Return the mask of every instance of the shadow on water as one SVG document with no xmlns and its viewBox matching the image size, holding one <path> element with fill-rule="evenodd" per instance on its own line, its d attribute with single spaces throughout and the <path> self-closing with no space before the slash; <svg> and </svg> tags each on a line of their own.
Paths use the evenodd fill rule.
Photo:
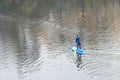
<svg viewBox="0 0 120 80">
<path fill-rule="evenodd" d="M 82 56 L 81 55 L 77 55 L 77 59 L 76 63 L 77 61 L 77 66 L 78 68 L 82 68 Z"/>
</svg>

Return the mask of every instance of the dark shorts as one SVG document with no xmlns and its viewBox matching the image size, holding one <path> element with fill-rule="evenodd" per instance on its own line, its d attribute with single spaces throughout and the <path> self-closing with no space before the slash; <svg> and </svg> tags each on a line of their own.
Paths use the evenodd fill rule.
<svg viewBox="0 0 120 80">
<path fill-rule="evenodd" d="M 77 48 L 80 48 L 81 50 L 81 43 L 79 43 L 81 42 L 77 43 Z"/>
<path fill-rule="evenodd" d="M 79 45 L 80 45 L 80 42 L 76 43 Z"/>
</svg>

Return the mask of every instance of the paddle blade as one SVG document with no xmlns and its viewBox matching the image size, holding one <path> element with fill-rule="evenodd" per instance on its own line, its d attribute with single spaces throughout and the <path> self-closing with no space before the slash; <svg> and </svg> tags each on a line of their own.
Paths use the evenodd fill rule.
<svg viewBox="0 0 120 80">
<path fill-rule="evenodd" d="M 73 52 L 74 57 L 78 56 L 77 55 L 76 51 Z"/>
</svg>

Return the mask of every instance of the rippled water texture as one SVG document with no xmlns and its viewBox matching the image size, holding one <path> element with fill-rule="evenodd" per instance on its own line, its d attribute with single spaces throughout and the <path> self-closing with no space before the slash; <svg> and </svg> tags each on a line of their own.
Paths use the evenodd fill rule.
<svg viewBox="0 0 120 80">
<path fill-rule="evenodd" d="M 49 9 L 42 5 L 42 8 L 38 5 L 41 4 L 36 2 L 37 0 L 34 1 L 34 6 L 37 5 L 41 12 L 39 18 L 35 19 L 26 18 L 22 16 L 21 18 L 17 16 L 6 16 L 0 15 L 0 79 L 3 80 L 119 80 L 120 78 L 120 21 L 120 0 L 99 0 L 101 1 L 93 0 L 68 0 L 62 1 L 64 0 L 53 0 L 54 5 L 49 8 Z M 77 34 L 81 36 L 81 43 L 82 47 L 85 51 L 85 55 L 82 56 L 82 68 L 80 69 L 76 67 L 76 59 L 73 55 L 71 48 L 76 45 L 75 42 L 75 38 Z M 37 9 L 33 10 L 33 11 L 39 13 L 39 11 L 37 12 Z M 29 10 L 25 12 L 29 12 Z M 26 14 L 23 15 L 26 16 Z"/>
</svg>

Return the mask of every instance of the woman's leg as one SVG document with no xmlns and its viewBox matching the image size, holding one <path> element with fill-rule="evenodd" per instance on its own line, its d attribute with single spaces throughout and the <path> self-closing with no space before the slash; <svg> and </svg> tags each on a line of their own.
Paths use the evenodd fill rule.
<svg viewBox="0 0 120 80">
<path fill-rule="evenodd" d="M 77 47 L 80 49 L 81 49 L 81 43 L 78 43 Z"/>
</svg>

